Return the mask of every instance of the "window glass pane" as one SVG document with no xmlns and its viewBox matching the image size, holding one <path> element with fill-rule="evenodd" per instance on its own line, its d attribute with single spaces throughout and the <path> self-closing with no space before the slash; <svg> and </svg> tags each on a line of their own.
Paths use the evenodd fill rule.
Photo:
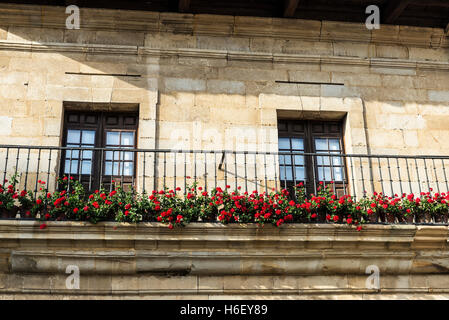
<svg viewBox="0 0 449 320">
<path fill-rule="evenodd" d="M 279 138 L 279 149 L 290 149 L 290 139 L 288 138 Z"/>
<path fill-rule="evenodd" d="M 121 145 L 126 146 L 133 146 L 134 144 L 134 132 L 122 132 L 121 135 Z"/>
<path fill-rule="evenodd" d="M 317 165 L 329 165 L 330 161 L 329 156 L 318 156 L 316 157 L 317 161 Z"/>
<path fill-rule="evenodd" d="M 132 152 L 124 152 L 124 160 L 129 160 L 129 161 L 134 159 L 133 157 L 134 153 Z"/>
<path fill-rule="evenodd" d="M 318 168 L 318 172 L 319 180 L 322 181 L 331 181 L 331 175 L 330 168 L 328 167 L 320 167 Z"/>
<path fill-rule="evenodd" d="M 82 143 L 85 144 L 89 144 L 94 145 L 95 143 L 95 131 L 83 131 L 82 134 Z"/>
<path fill-rule="evenodd" d="M 120 154 L 123 154 L 123 152 L 117 151 L 106 151 L 105 154 L 105 160 L 112 160 L 113 157 L 115 162 L 120 160 Z M 123 158 L 123 155 L 122 156 Z"/>
<path fill-rule="evenodd" d="M 110 162 L 105 162 L 105 166 L 104 173 L 106 175 L 111 175 L 112 171 L 112 163 Z"/>
<path fill-rule="evenodd" d="M 294 156 L 295 165 L 304 165 L 304 156 Z"/>
<path fill-rule="evenodd" d="M 283 155 L 279 155 L 279 164 L 281 165 L 285 164 L 284 160 L 284 156 Z"/>
<path fill-rule="evenodd" d="M 329 139 L 329 149 L 333 151 L 335 151 L 340 150 L 340 146 L 339 139 Z"/>
<path fill-rule="evenodd" d="M 120 133 L 118 132 L 112 132 L 110 131 L 106 133 L 106 145 L 119 145 L 119 141 Z"/>
<path fill-rule="evenodd" d="M 65 166 L 64 173 L 67 174 L 77 174 L 78 172 L 78 161 L 76 160 L 71 160 L 73 161 L 67 160 L 65 162 Z"/>
<path fill-rule="evenodd" d="M 79 144 L 80 142 L 80 130 L 68 130 L 67 133 L 67 144 Z"/>
<path fill-rule="evenodd" d="M 327 139 L 326 139 L 319 138 L 315 139 L 315 144 L 316 150 L 328 150 Z"/>
<path fill-rule="evenodd" d="M 82 154 L 83 159 L 92 159 L 93 157 L 93 151 L 83 151 Z"/>
<path fill-rule="evenodd" d="M 304 144 L 303 139 L 297 138 L 292 138 L 291 141 L 292 145 L 292 149 L 297 150 L 304 150 Z"/>
<path fill-rule="evenodd" d="M 343 179 L 343 168 L 339 167 L 337 168 L 333 168 L 334 174 L 334 180 L 337 181 L 342 181 Z"/>
<path fill-rule="evenodd" d="M 91 168 L 91 161 L 82 161 L 81 168 L 81 174 L 90 175 L 92 173 Z"/>
<path fill-rule="evenodd" d="M 281 180 L 293 180 L 292 173 L 292 167 L 290 166 L 281 166 L 280 169 L 280 174 Z"/>
<path fill-rule="evenodd" d="M 279 178 L 280 180 L 284 180 L 285 178 L 285 174 L 284 170 L 285 170 L 284 166 L 279 166 Z"/>
<path fill-rule="evenodd" d="M 341 157 L 332 157 L 333 162 L 332 160 L 333 165 L 342 165 L 343 158 Z"/>
<path fill-rule="evenodd" d="M 297 181 L 304 181 L 305 179 L 305 172 L 304 167 L 294 167 L 296 168 L 295 173 L 296 177 L 295 177 Z"/>
<path fill-rule="evenodd" d="M 75 159 L 79 158 L 79 150 L 74 150 L 68 149 L 70 150 L 66 150 L 66 158 L 69 159 Z M 68 145 L 68 147 L 74 146 L 72 145 Z M 76 147 L 78 147 L 77 145 Z"/>
<path fill-rule="evenodd" d="M 123 165 L 122 169 L 123 173 L 123 175 L 131 176 L 133 173 L 133 163 L 129 162 L 125 162 Z"/>
<path fill-rule="evenodd" d="M 112 166 L 112 162 L 106 162 L 105 165 L 105 175 L 111 175 L 111 173 L 114 175 L 118 175 L 119 169 L 119 163 L 117 162 L 114 163 L 113 168 Z M 112 171 L 112 167 L 113 169 L 114 167 L 113 172 Z"/>
</svg>

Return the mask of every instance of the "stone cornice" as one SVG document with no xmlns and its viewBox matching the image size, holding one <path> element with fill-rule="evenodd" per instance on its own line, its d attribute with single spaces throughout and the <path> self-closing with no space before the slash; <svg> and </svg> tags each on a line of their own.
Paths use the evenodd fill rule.
<svg viewBox="0 0 449 320">
<path fill-rule="evenodd" d="M 376 68 L 390 68 L 413 69 L 430 70 L 449 71 L 449 62 L 444 62 L 421 60 L 389 59 L 387 58 L 368 58 L 337 56 L 309 55 L 272 53 L 253 53 L 237 51 L 197 49 L 184 48 L 172 49 L 159 49 L 135 46 L 115 45 L 89 44 L 59 43 L 41 43 L 35 42 L 25 43 L 0 40 L 0 50 L 13 50 L 39 52 L 76 53 L 93 54 L 129 55 L 163 57 L 179 57 L 202 58 L 249 61 L 263 61 L 275 63 L 325 64 L 330 64 L 356 66 L 364 66 Z"/>
<path fill-rule="evenodd" d="M 145 223 L 135 224 L 108 222 L 93 224 L 85 222 L 47 222 L 48 227 L 43 230 L 39 229 L 40 221 L 12 220 L 2 220 L 0 224 L 0 240 L 44 240 L 67 241 L 116 241 L 124 240 L 148 242 L 161 241 L 171 242 L 172 241 L 237 242 L 251 243 L 255 241 L 266 242 L 268 246 L 277 246 L 282 243 L 286 244 L 296 242 L 295 246 L 302 242 L 302 247 L 322 245 L 332 248 L 339 244 L 344 244 L 348 247 L 361 248 L 366 244 L 370 248 L 375 243 L 374 249 L 383 249 L 396 246 L 402 248 L 420 247 L 423 243 L 428 248 L 441 249 L 446 247 L 448 240 L 448 226 L 408 225 L 368 225 L 361 231 L 346 225 L 322 224 L 289 224 L 279 228 L 268 225 L 261 227 L 255 224 L 236 224 L 224 225 L 217 223 L 190 223 L 186 227 L 173 230 L 168 229 L 165 225 L 158 223 Z"/>
<path fill-rule="evenodd" d="M 362 23 L 349 23 L 329 21 L 318 21 L 295 19 L 252 17 L 241 17 L 201 14 L 164 13 L 123 10 L 95 9 L 81 8 L 81 29 L 89 30 L 129 31 L 151 33 L 167 32 L 180 34 L 245 37 L 270 37 L 278 39 L 296 39 L 314 41 L 346 41 L 366 43 L 411 45 L 416 46 L 437 48 L 442 47 L 449 47 L 449 38 L 442 28 L 428 28 L 382 25 L 380 30 L 368 30 Z M 2 25 L 39 28 L 50 28 L 65 29 L 65 7 L 9 4 L 0 4 L 0 20 Z"/>
<path fill-rule="evenodd" d="M 201 275 L 256 275 L 354 274 L 365 274 L 365 267 L 378 261 L 379 265 L 388 260 L 389 264 L 380 267 L 382 272 L 388 274 L 415 274 L 440 273 L 447 269 L 446 262 L 449 257 L 447 226 L 381 225 L 368 225 L 360 232 L 346 225 L 320 224 L 289 224 L 278 228 L 268 225 L 261 228 L 254 224 L 191 223 L 185 227 L 172 230 L 159 223 L 146 223 L 134 224 L 109 222 L 94 224 L 82 222 L 48 222 L 46 229 L 39 229 L 40 221 L 27 221 L 1 220 L 0 225 L 0 250 L 10 250 L 9 271 L 16 273 L 65 273 L 64 264 L 74 260 L 88 274 L 123 274 L 130 275 L 141 272 Z M 118 262 L 123 267 L 112 269 L 111 263 Z"/>
<path fill-rule="evenodd" d="M 155 222 L 151 222 L 135 224 L 110 222 L 103 222 L 96 224 L 70 221 L 64 222 L 46 222 L 48 227 L 44 230 L 38 229 L 41 223 L 37 221 L 21 220 L 0 220 L 0 239 L 13 239 L 80 240 L 102 240 L 111 241 L 124 239 L 128 240 L 151 241 L 192 241 L 283 241 L 290 242 L 294 241 L 303 242 L 317 241 L 326 242 L 353 242 L 358 245 L 365 242 L 376 242 L 382 246 L 388 243 L 405 243 L 412 244 L 415 240 L 415 235 L 426 231 L 432 238 L 437 234 L 439 246 L 443 238 L 447 241 L 448 231 L 447 226 L 382 225 L 367 225 L 361 232 L 346 225 L 322 224 L 288 224 L 279 229 L 268 224 L 261 228 L 256 224 L 235 224 L 223 225 L 219 223 L 191 223 L 184 227 L 173 230 L 168 229 L 166 225 Z"/>
<path fill-rule="evenodd" d="M 448 225 L 364 225 L 362 232 L 346 225 L 322 224 L 288 224 L 278 228 L 268 225 L 261 228 L 254 224 L 191 223 L 185 227 L 172 230 L 159 223 L 144 223 L 134 224 L 110 222 L 94 224 L 82 222 L 47 222 L 47 228 L 41 230 L 39 221 L 0 220 L 0 253 L 3 260 L 0 266 L 0 295 L 31 293 L 49 295 L 167 295 L 230 294 L 259 295 L 350 294 L 356 296 L 363 293 L 404 294 L 444 294 L 449 292 L 446 276 L 449 270 Z M 67 270 L 68 265 L 78 266 L 81 276 L 81 287 L 74 292 L 66 288 Z M 367 267 L 375 265 L 379 269 L 381 289 L 366 289 L 366 280 L 369 274 Z"/>
</svg>

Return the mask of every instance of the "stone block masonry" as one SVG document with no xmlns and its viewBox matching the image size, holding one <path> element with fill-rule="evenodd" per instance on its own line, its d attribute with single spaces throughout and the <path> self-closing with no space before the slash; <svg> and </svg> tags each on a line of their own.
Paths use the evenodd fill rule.
<svg viewBox="0 0 449 320">
<path fill-rule="evenodd" d="M 31 138 L 35 144 L 47 145 L 55 142 L 62 129 L 62 122 L 58 123 L 65 102 L 138 103 L 140 108 L 142 126 L 153 126 L 154 132 L 142 131 L 138 148 L 150 148 L 159 143 L 167 148 L 179 146 L 179 134 L 165 134 L 178 126 L 191 132 L 182 143 L 186 149 L 200 149 L 210 145 L 202 137 L 205 133 L 198 126 L 224 135 L 234 127 L 245 126 L 248 131 L 276 127 L 277 117 L 267 117 L 270 111 L 295 110 L 302 114 L 309 111 L 320 117 L 321 110 L 346 112 L 345 152 L 383 153 L 385 148 L 405 154 L 443 154 L 447 148 L 447 128 L 436 123 L 431 115 L 437 114 L 442 124 L 447 116 L 449 81 L 449 42 L 443 30 L 413 27 L 384 28 L 371 31 L 357 24 L 297 20 L 293 23 L 283 19 L 241 17 L 233 19 L 223 16 L 144 12 L 122 14 L 119 22 L 114 10 L 96 9 L 82 9 L 83 25 L 82 30 L 65 30 L 62 8 L 44 6 L 40 12 L 49 19 L 33 19 L 33 6 L 2 4 L 0 16 L 2 21 L 0 47 L 0 87 L 2 127 L 0 137 L 12 144 L 20 144 Z M 365 142 L 350 136 L 359 129 L 365 130 L 368 138 Z M 425 135 L 410 142 L 409 130 L 419 130 Z M 261 148 L 267 143 L 276 144 L 277 137 L 268 142 L 257 136 L 255 143 Z M 351 106 L 366 104 L 366 123 L 361 122 L 363 108 Z M 102 14 L 102 26 L 95 23 L 96 14 Z M 408 125 L 398 133 L 396 126 L 404 122 Z M 132 73 L 141 75 L 138 81 L 126 75 Z M 278 83 L 279 81 L 308 82 L 303 84 Z M 56 117 L 47 129 L 48 117 Z M 433 137 L 430 145 L 424 136 Z M 216 149 L 225 148 L 224 141 Z M 381 127 L 383 135 L 375 134 Z M 49 26 L 50 16 L 55 22 Z M 395 140 L 384 137 L 399 136 Z M 28 15 L 29 19 L 17 19 Z M 384 125 L 385 120 L 393 125 Z M 391 115 L 397 125 L 392 124 Z M 21 130 L 27 124 L 27 130 Z"/>
</svg>

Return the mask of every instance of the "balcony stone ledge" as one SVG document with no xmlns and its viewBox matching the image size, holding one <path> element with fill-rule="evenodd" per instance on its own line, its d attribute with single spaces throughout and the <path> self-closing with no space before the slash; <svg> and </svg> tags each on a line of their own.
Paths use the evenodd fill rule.
<svg viewBox="0 0 449 320">
<path fill-rule="evenodd" d="M 287 224 L 279 228 L 269 225 L 262 227 L 252 224 L 189 223 L 186 227 L 171 230 L 161 223 L 143 223 L 135 224 L 108 222 L 94 224 L 83 222 L 47 222 L 46 229 L 39 229 L 40 221 L 1 220 L 0 225 L 0 298 L 53 297 L 108 298 L 133 297 L 210 298 L 218 297 L 225 299 L 235 297 L 256 298 L 338 298 L 367 299 L 380 295 L 395 298 L 449 298 L 449 266 L 448 225 L 365 225 L 361 231 L 346 225 L 322 224 Z M 80 289 L 67 289 L 66 280 L 69 275 L 66 271 L 71 264 L 80 270 Z M 366 267 L 375 265 L 379 270 L 380 288 L 367 288 L 366 282 L 370 274 Z"/>
</svg>

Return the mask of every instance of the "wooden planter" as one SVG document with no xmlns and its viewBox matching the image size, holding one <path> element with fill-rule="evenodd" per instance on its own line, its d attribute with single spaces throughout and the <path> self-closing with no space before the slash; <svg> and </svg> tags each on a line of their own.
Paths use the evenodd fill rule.
<svg viewBox="0 0 449 320">
<path fill-rule="evenodd" d="M 446 213 L 437 213 L 439 214 L 435 214 L 434 219 L 435 219 L 435 223 L 444 223 L 444 224 L 448 222 L 448 214 Z"/>
<path fill-rule="evenodd" d="M 145 222 L 149 222 L 156 221 L 156 215 L 150 210 L 145 210 L 145 211 L 142 218 L 143 220 L 141 221 Z"/>
<path fill-rule="evenodd" d="M 414 220 L 414 216 L 410 214 L 406 216 L 405 215 L 405 220 L 407 224 L 413 224 Z"/>
<path fill-rule="evenodd" d="M 67 218 L 65 213 L 60 213 L 56 219 L 54 220 L 59 221 L 63 221 L 67 220 Z"/>
<path fill-rule="evenodd" d="M 31 213 L 30 209 L 28 208 L 21 208 L 20 211 L 20 219 L 28 220 L 32 220 L 35 219 Z M 30 212 L 29 216 L 27 213 L 27 212 Z"/>
<path fill-rule="evenodd" d="M 415 217 L 415 222 L 418 223 L 428 223 L 432 222 L 432 217 L 430 213 L 428 212 L 418 212 Z"/>
<path fill-rule="evenodd" d="M 373 213 L 368 215 L 368 219 L 370 223 L 377 223 L 378 221 L 378 216 L 377 212 L 373 212 Z"/>
<path fill-rule="evenodd" d="M 217 220 L 217 216 L 215 215 L 204 215 L 200 217 L 201 221 L 204 222 L 216 222 Z"/>
<path fill-rule="evenodd" d="M 5 208 L 1 208 L 0 211 L 0 218 L 3 219 L 11 219 L 16 218 L 17 213 L 19 210 L 19 208 L 18 207 L 14 207 L 10 210 L 9 210 Z"/>
<path fill-rule="evenodd" d="M 386 222 L 386 216 L 385 212 L 380 211 L 379 213 L 378 211 L 378 215 L 381 222 L 384 223 Z"/>
<path fill-rule="evenodd" d="M 414 215 L 410 214 L 405 211 L 403 212 L 398 214 L 397 217 L 399 223 L 409 224 L 413 224 L 414 220 Z"/>
<path fill-rule="evenodd" d="M 395 223 L 395 216 L 392 214 L 386 214 L 386 221 L 391 224 Z"/>
<path fill-rule="evenodd" d="M 326 219 L 326 213 L 322 212 L 317 212 L 317 218 L 316 218 L 318 223 L 324 223 L 329 222 Z"/>
<path fill-rule="evenodd" d="M 191 217 L 192 221 L 198 221 L 198 217 L 199 218 L 204 222 L 217 222 L 218 210 L 214 210 L 211 212 L 207 213 L 207 214 L 203 212 L 199 212 Z"/>
</svg>

